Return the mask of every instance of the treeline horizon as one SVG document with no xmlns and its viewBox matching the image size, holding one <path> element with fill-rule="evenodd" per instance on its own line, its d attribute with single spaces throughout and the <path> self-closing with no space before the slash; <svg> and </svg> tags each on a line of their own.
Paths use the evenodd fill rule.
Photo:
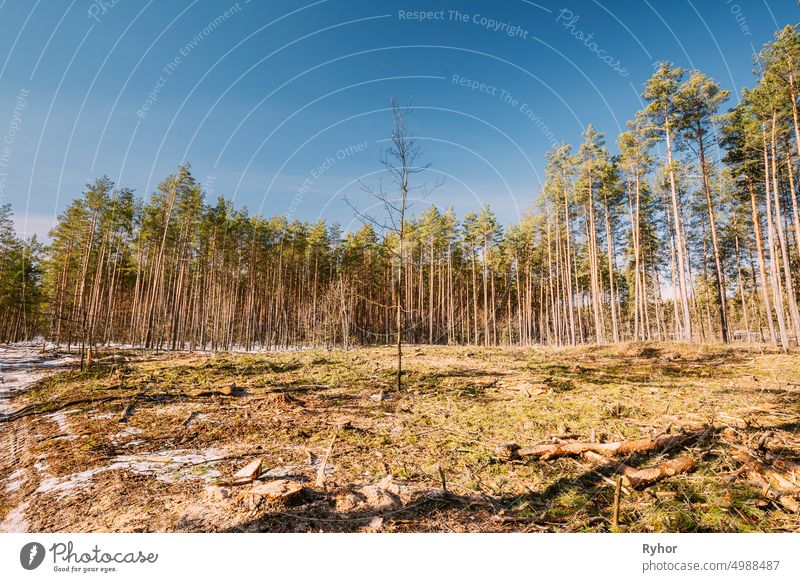
<svg viewBox="0 0 800 582">
<path fill-rule="evenodd" d="M 364 220 L 361 227 L 345 234 L 339 225 L 250 215 L 221 197 L 209 203 L 187 164 L 163 180 L 146 201 L 103 177 L 91 184 L 58 218 L 47 245 L 15 235 L 9 205 L 0 207 L 0 341 L 11 342 L 41 337 L 60 345 L 90 347 L 119 343 L 154 349 L 267 349 L 296 346 L 345 346 L 393 343 L 398 305 L 402 306 L 402 342 L 487 345 L 572 345 L 640 340 L 763 341 L 786 348 L 800 338 L 800 215 L 797 197 L 800 162 L 800 122 L 797 78 L 800 73 L 800 35 L 796 24 L 779 31 L 755 58 L 756 87 L 743 90 L 741 101 L 727 111 L 719 111 L 730 93 L 704 74 L 662 62 L 642 90 L 645 105 L 617 138 L 618 155 L 609 154 L 605 135 L 589 124 L 579 145 L 557 144 L 547 155 L 546 181 L 537 200 L 519 223 L 502 228 L 488 205 L 459 219 L 452 207 L 442 212 L 433 205 L 408 221 L 402 235 Z"/>
</svg>

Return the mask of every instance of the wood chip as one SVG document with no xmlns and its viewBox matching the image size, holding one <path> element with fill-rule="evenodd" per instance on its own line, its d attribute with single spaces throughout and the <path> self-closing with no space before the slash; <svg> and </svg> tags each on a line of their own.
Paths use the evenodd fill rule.
<svg viewBox="0 0 800 582">
<path fill-rule="evenodd" d="M 245 466 L 235 473 L 232 478 L 234 482 L 242 480 L 249 480 L 251 481 L 257 479 L 261 473 L 262 469 L 262 459 L 256 459 Z"/>
</svg>

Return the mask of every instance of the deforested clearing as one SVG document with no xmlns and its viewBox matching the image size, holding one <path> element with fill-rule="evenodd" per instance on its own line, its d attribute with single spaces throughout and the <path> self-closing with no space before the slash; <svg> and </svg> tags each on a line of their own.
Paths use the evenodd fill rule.
<svg viewBox="0 0 800 582">
<path fill-rule="evenodd" d="M 657 343 L 568 348 L 406 346 L 402 391 L 396 391 L 396 353 L 389 347 L 248 354 L 162 353 L 128 350 L 99 351 L 90 368 L 53 370 L 7 400 L 8 415 L 0 427 L 3 454 L 0 460 L 0 529 L 11 531 L 383 531 L 543 531 L 714 532 L 797 531 L 800 526 L 800 353 L 763 347 Z"/>
</svg>

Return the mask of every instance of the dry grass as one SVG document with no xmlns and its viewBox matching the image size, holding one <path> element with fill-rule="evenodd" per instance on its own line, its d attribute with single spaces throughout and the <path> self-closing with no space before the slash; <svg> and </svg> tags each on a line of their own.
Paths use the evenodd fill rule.
<svg viewBox="0 0 800 582">
<path fill-rule="evenodd" d="M 623 531 L 798 531 L 799 517 L 761 498 L 758 488 L 737 477 L 731 444 L 753 447 L 767 429 L 773 432 L 766 446 L 781 457 L 800 459 L 800 354 L 784 355 L 756 348 L 663 344 L 631 345 L 561 349 L 407 347 L 406 390 L 379 403 L 369 397 L 392 385 L 394 357 L 391 348 L 226 355 L 107 353 L 90 372 L 69 371 L 43 380 L 27 395 L 33 413 L 10 423 L 2 438 L 25 441 L 0 467 L 0 516 L 25 501 L 32 531 L 609 531 L 614 487 L 582 459 L 501 462 L 495 448 L 510 441 L 524 445 L 552 442 L 552 438 L 588 440 L 593 432 L 606 441 L 642 438 L 704 426 L 716 428 L 680 452 L 697 458 L 698 470 L 622 496 L 620 524 Z M 269 468 L 307 482 L 305 499 L 291 506 L 249 506 L 212 485 L 257 456 Z M 333 434 L 337 434 L 324 487 L 313 486 L 319 464 Z M 238 396 L 186 396 L 192 390 L 213 390 L 232 381 L 244 392 Z M 658 454 L 625 461 L 644 467 L 666 457 Z M 6 485 L 15 469 L 24 474 L 17 488 Z M 127 425 L 117 422 L 123 409 L 135 404 Z"/>
</svg>

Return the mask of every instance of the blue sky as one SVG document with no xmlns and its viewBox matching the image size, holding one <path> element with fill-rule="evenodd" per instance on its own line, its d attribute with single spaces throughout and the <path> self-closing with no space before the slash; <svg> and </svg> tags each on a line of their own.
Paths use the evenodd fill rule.
<svg viewBox="0 0 800 582">
<path fill-rule="evenodd" d="M 354 225 L 353 211 L 342 201 L 345 194 L 362 210 L 372 203 L 358 184 L 377 184 L 381 176 L 380 153 L 391 130 L 390 97 L 416 105 L 409 123 L 433 169 L 418 178 L 430 182 L 444 176 L 446 181 L 425 203 L 455 206 L 459 215 L 489 203 L 504 223 L 514 222 L 532 204 L 540 188 L 546 151 L 556 142 L 578 143 L 587 122 L 606 132 L 609 146 L 640 105 L 639 94 L 656 61 L 666 59 L 712 76 L 733 93 L 753 83 L 751 55 L 779 28 L 799 19 L 795 0 L 553 1 L 439 1 L 269 0 L 159 2 L 143 0 L 0 0 L 0 135 L 0 202 L 12 203 L 20 230 L 41 235 L 86 182 L 105 174 L 144 197 L 181 162 L 188 161 L 210 198 L 221 194 L 256 213 L 288 213 L 304 221 L 324 218 Z"/>
</svg>

